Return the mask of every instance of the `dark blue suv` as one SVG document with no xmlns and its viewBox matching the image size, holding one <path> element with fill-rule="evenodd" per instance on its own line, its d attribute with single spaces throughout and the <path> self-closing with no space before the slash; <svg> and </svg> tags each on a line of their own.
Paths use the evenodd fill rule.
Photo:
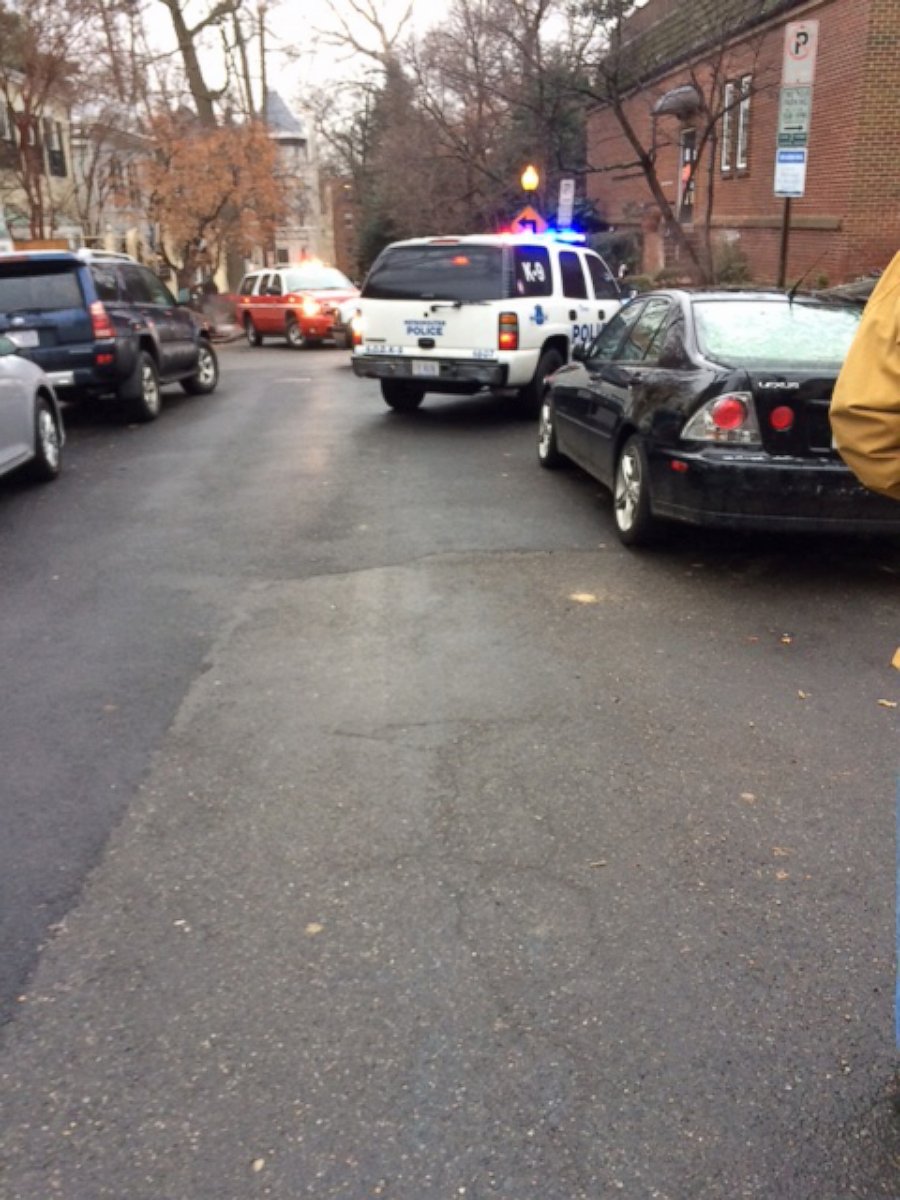
<svg viewBox="0 0 900 1200">
<path fill-rule="evenodd" d="M 171 293 L 152 271 L 127 256 L 88 251 L 33 251 L 0 254 L 0 333 L 19 345 L 20 350 L 46 371 L 62 400 L 97 396 L 112 397 L 126 420 L 151 421 L 160 413 L 162 386 L 177 381 L 188 394 L 212 393 L 218 382 L 218 362 L 206 328 L 192 310 L 178 305 Z"/>
</svg>

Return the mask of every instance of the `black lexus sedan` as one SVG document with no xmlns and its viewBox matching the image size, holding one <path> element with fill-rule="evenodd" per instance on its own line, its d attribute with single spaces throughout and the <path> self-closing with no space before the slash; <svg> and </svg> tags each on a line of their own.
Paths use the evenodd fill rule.
<svg viewBox="0 0 900 1200">
<path fill-rule="evenodd" d="M 571 459 L 612 491 L 617 534 L 627 546 L 650 543 L 671 520 L 704 526 L 765 530 L 900 533 L 900 504 L 863 489 L 833 449 L 828 412 L 833 386 L 863 309 L 860 304 L 766 291 L 663 290 L 640 295 L 619 311 L 590 345 L 551 377 L 540 415 L 538 454 L 540 465 L 552 469 Z"/>
</svg>

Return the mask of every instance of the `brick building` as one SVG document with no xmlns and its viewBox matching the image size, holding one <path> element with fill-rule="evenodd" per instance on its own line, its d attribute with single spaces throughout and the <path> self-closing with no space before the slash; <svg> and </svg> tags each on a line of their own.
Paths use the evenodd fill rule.
<svg viewBox="0 0 900 1200">
<path fill-rule="evenodd" d="M 663 193 L 695 246 L 702 240 L 708 214 L 715 256 L 720 263 L 729 250 L 745 258 L 754 281 L 773 282 L 779 274 L 785 201 L 774 194 L 779 95 L 787 22 L 818 21 L 818 46 L 808 146 L 808 164 L 804 197 L 791 200 L 786 277 L 790 281 L 809 271 L 811 279 L 838 283 L 884 267 L 900 246 L 900 8 L 896 0 L 650 0 L 623 24 L 619 57 L 627 86 L 618 85 L 625 111 L 644 147 L 656 147 L 656 171 Z M 616 231 L 640 233 L 640 260 L 631 267 L 651 274 L 684 261 L 643 175 L 632 166 L 635 157 L 609 104 L 592 113 L 588 126 L 589 157 L 598 172 L 588 177 L 587 194 Z M 711 122 L 703 107 L 722 114 Z M 713 137 L 703 146 L 705 129 Z"/>
</svg>

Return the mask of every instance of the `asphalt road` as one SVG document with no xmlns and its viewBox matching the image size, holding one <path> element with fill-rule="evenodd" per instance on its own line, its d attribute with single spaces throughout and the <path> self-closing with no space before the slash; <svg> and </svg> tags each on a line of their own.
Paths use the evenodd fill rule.
<svg viewBox="0 0 900 1200">
<path fill-rule="evenodd" d="M 0 984 L 5 1020 L 0 1061 L 0 1195 L 5 1200 L 244 1200 L 248 1197 L 439 1200 L 825 1200 L 900 1195 L 900 1124 L 893 1029 L 895 814 L 899 709 L 900 675 L 890 664 L 900 641 L 900 547 L 868 542 L 682 535 L 655 552 L 626 552 L 614 538 L 608 496 L 582 473 L 538 470 L 532 429 L 500 401 L 429 401 L 412 417 L 387 412 L 374 386 L 352 379 L 343 351 L 225 348 L 221 389 L 211 398 L 172 397 L 158 423 L 126 429 L 90 414 L 72 414 L 64 477 L 51 487 L 0 484 L 2 699 L 0 710 Z"/>
</svg>

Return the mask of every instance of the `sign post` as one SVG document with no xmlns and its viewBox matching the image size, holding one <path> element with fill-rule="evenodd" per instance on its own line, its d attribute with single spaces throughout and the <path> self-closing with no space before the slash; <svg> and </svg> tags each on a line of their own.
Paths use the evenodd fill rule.
<svg viewBox="0 0 900 1200">
<path fill-rule="evenodd" d="M 559 190 L 559 197 L 557 215 L 557 227 L 564 228 L 571 224 L 574 213 L 575 187 L 575 180 L 571 178 L 565 178 L 560 181 Z"/>
<path fill-rule="evenodd" d="M 812 90 L 815 74 L 819 24 L 817 20 L 788 22 L 785 32 L 776 146 L 774 192 L 785 199 L 780 251 L 778 286 L 784 287 L 786 278 L 791 206 L 791 200 L 804 196 L 808 156 L 808 144 L 812 105 Z"/>
</svg>

